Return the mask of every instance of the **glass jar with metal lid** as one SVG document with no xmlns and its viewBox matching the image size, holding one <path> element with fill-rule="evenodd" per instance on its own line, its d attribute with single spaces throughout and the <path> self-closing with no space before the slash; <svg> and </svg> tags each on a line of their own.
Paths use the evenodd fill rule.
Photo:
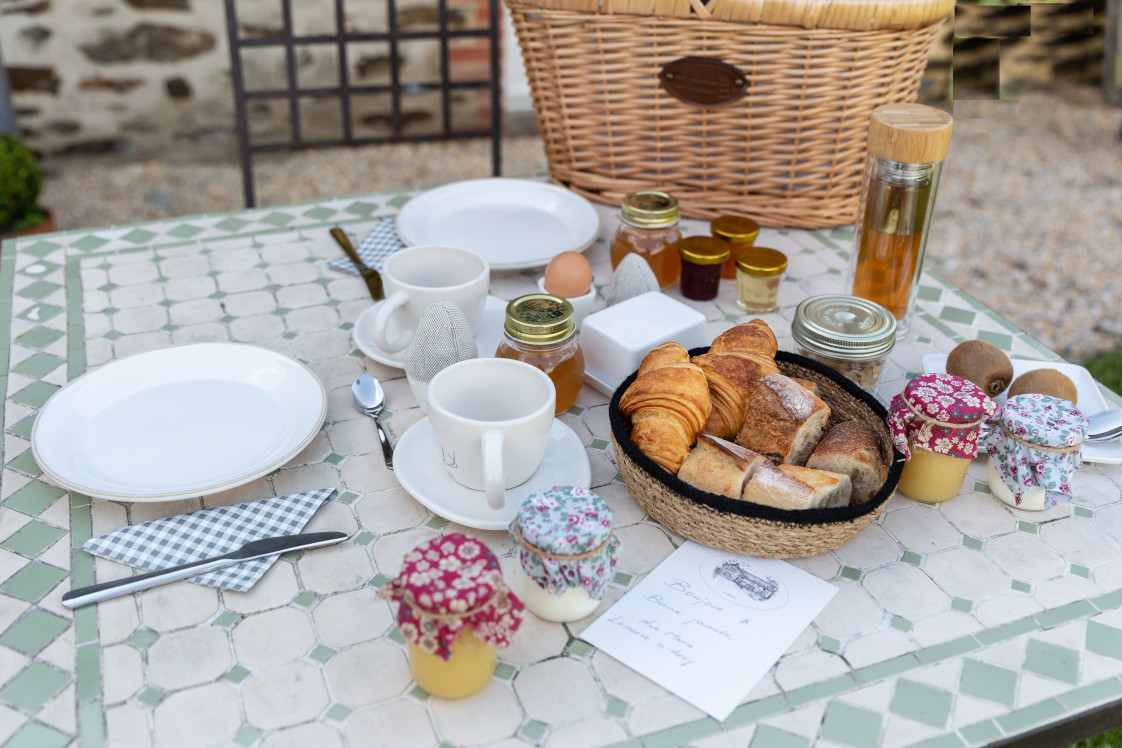
<svg viewBox="0 0 1122 748">
<path fill-rule="evenodd" d="M 665 288 L 677 281 L 680 273 L 680 261 L 678 253 L 678 245 L 681 235 L 678 225 L 680 216 L 677 198 L 667 193 L 655 190 L 643 190 L 628 194 L 622 203 L 620 216 L 621 222 L 610 244 L 610 257 L 613 270 L 618 266 L 623 257 L 629 254 L 638 254 L 648 262 L 661 287 Z"/>
<path fill-rule="evenodd" d="M 758 235 L 760 228 L 759 224 L 750 218 L 728 215 L 722 215 L 712 220 L 710 226 L 711 235 L 727 242 L 730 248 L 730 255 L 722 269 L 721 278 L 732 279 L 737 278 L 736 256 L 741 250 L 752 247 Z"/>
<path fill-rule="evenodd" d="M 678 249 L 682 261 L 680 290 L 684 297 L 695 300 L 709 300 L 715 298 L 718 294 L 722 268 L 729 255 L 729 244 L 721 239 L 705 236 L 693 236 L 684 238 L 679 242 Z"/>
<path fill-rule="evenodd" d="M 778 302 L 778 293 L 783 274 L 787 266 L 787 257 L 777 250 L 761 247 L 750 247 L 737 252 L 735 261 L 737 270 L 737 307 L 743 311 L 755 313 L 767 313 L 775 310 Z"/>
<path fill-rule="evenodd" d="M 844 294 L 811 296 L 798 305 L 792 325 L 792 335 L 800 353 L 836 370 L 864 389 L 871 390 L 877 383 L 885 361 L 896 341 L 896 320 L 893 314 L 876 302 Z"/>
<path fill-rule="evenodd" d="M 585 363 L 576 334 L 573 305 L 567 300 L 550 294 L 536 293 L 518 297 L 507 304 L 503 338 L 494 356 L 523 361 L 544 371 L 554 383 L 556 394 L 556 415 L 565 412 L 574 405 L 583 382 Z"/>
</svg>

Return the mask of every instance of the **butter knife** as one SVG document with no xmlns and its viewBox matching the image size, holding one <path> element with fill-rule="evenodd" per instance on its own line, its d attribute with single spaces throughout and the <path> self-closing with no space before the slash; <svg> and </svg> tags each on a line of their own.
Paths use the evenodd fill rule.
<svg viewBox="0 0 1122 748">
<path fill-rule="evenodd" d="M 113 598 L 173 581 L 194 576 L 245 561 L 296 550 L 301 550 L 335 544 L 347 539 L 349 534 L 333 531 L 329 532 L 308 533 L 269 538 L 248 542 L 235 551 L 218 556 L 130 577 L 76 589 L 64 594 L 61 601 L 64 606 L 71 609 Z"/>
<path fill-rule="evenodd" d="M 330 230 L 330 234 L 342 248 L 355 266 L 366 284 L 371 295 L 376 302 L 385 298 L 382 280 L 378 271 L 365 265 L 343 229 L 337 226 Z"/>
</svg>

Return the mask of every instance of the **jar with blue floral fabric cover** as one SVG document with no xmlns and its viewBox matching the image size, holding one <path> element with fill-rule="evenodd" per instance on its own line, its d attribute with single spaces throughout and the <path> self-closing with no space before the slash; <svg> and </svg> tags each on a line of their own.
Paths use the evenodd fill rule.
<svg viewBox="0 0 1122 748">
<path fill-rule="evenodd" d="M 1082 466 L 1081 448 L 1089 425 L 1088 421 L 1072 402 L 1045 395 L 1027 393 L 1011 397 L 990 420 L 991 429 L 983 438 L 982 444 L 990 456 L 987 469 L 989 486 L 993 495 L 1013 507 L 1026 510 L 1041 510 L 1071 501 L 1071 475 Z"/>
<path fill-rule="evenodd" d="M 601 497 L 583 487 L 555 486 L 534 493 L 526 498 L 510 526 L 510 532 L 519 546 L 519 564 L 510 577 L 510 584 L 529 610 L 545 620 L 563 622 L 578 620 L 592 613 L 602 600 L 619 555 L 621 541 L 612 532 L 613 513 Z"/>
</svg>

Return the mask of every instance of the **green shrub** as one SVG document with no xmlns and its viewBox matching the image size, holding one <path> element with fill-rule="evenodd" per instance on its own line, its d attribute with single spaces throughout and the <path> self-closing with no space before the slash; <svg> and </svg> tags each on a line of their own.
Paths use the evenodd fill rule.
<svg viewBox="0 0 1122 748">
<path fill-rule="evenodd" d="M 37 202 L 42 186 L 42 171 L 34 154 L 14 136 L 0 133 L 0 233 L 25 230 L 39 225 L 47 218 Z"/>
<path fill-rule="evenodd" d="M 1084 365 L 1096 379 L 1115 392 L 1122 394 L 1122 347 L 1112 351 L 1095 355 L 1085 361 Z"/>
</svg>

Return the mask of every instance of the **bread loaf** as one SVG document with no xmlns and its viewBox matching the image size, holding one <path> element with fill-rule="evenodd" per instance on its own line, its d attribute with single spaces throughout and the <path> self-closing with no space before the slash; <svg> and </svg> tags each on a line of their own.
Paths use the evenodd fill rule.
<svg viewBox="0 0 1122 748">
<path fill-rule="evenodd" d="M 767 323 L 759 319 L 754 319 L 747 323 L 736 325 L 715 338 L 709 350 L 710 353 L 726 352 L 731 351 L 752 354 L 773 360 L 778 350 L 777 340 Z"/>
<path fill-rule="evenodd" d="M 736 443 L 752 451 L 762 454 L 777 464 L 803 465 L 826 430 L 830 415 L 830 408 L 825 402 L 790 378 L 780 374 L 769 374 L 759 379 L 748 400 L 742 426 L 735 438 Z"/>
<path fill-rule="evenodd" d="M 852 483 L 852 503 L 863 503 L 876 493 L 887 479 L 887 472 L 873 432 L 868 426 L 857 421 L 847 421 L 834 426 L 820 442 L 806 462 L 806 467 L 847 475 Z"/>
<path fill-rule="evenodd" d="M 741 495 L 743 500 L 782 509 L 801 510 L 815 508 L 843 506 L 849 503 L 851 488 L 848 476 L 789 465 L 776 466 L 766 462 L 758 467 L 745 485 Z"/>
<path fill-rule="evenodd" d="M 707 381 L 701 369 L 688 361 L 688 353 L 679 345 L 669 342 L 651 351 L 640 366 L 641 373 L 622 395 L 619 406 L 621 414 L 630 420 L 632 426 L 631 439 L 638 449 L 672 474 L 677 474 L 711 411 L 711 401 Z"/>
<path fill-rule="evenodd" d="M 766 458 L 728 441 L 703 433 L 698 436 L 696 445 L 690 452 L 678 473 L 680 479 L 700 490 L 736 499 L 740 498 L 745 484 L 760 465 L 768 462 Z"/>
</svg>

